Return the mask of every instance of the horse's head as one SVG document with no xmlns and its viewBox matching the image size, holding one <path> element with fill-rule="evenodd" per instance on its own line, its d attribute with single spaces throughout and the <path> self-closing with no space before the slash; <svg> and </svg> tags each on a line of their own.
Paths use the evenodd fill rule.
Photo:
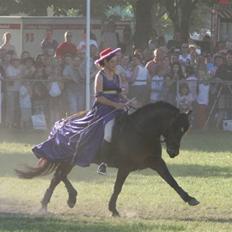
<svg viewBox="0 0 232 232">
<path fill-rule="evenodd" d="M 184 134 L 188 129 L 190 124 L 189 121 L 189 117 L 191 113 L 191 111 L 187 113 L 179 113 L 171 122 L 168 126 L 166 130 L 163 135 L 165 139 L 166 147 L 167 152 L 171 158 L 172 158 L 176 157 L 179 153 L 180 143 L 181 139 Z"/>
</svg>

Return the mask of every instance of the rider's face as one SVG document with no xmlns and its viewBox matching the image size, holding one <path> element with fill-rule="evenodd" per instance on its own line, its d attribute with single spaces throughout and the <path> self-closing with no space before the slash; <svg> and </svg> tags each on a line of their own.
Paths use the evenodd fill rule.
<svg viewBox="0 0 232 232">
<path fill-rule="evenodd" d="M 114 72 L 117 64 L 117 57 L 115 56 L 113 57 L 108 61 L 105 61 L 105 68 L 109 69 L 109 70 Z"/>
</svg>

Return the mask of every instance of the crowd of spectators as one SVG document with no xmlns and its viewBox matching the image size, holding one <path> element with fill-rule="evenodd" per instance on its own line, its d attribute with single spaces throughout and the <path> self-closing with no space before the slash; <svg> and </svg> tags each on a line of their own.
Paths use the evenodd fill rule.
<svg viewBox="0 0 232 232">
<path fill-rule="evenodd" d="M 232 119 L 232 92 L 230 81 L 232 77 L 232 51 L 230 47 L 226 47 L 226 43 L 219 42 L 213 49 L 208 36 L 202 43 L 194 41 L 182 42 L 177 32 L 172 40 L 166 42 L 163 36 L 150 39 L 144 49 L 137 49 L 133 47 L 132 38 L 130 27 L 126 26 L 121 41 L 115 30 L 114 25 L 108 24 L 98 42 L 95 35 L 91 33 L 90 48 L 91 58 L 90 62 L 91 74 L 91 99 L 93 99 L 93 92 L 94 78 L 99 69 L 94 63 L 100 50 L 107 47 L 122 47 L 121 52 L 117 52 L 118 62 L 116 70 L 122 81 L 123 94 L 131 98 L 136 97 L 136 103 L 138 107 L 150 102 L 155 102 L 161 100 L 166 101 L 180 108 L 183 112 L 192 110 L 193 128 L 205 128 L 211 126 L 222 128 L 223 120 Z M 41 42 L 41 53 L 33 58 L 27 50 L 17 55 L 15 48 L 11 43 L 11 36 L 9 32 L 4 33 L 3 42 L 0 48 L 0 78 L 2 82 L 2 125 L 7 128 L 18 128 L 29 129 L 33 127 L 32 115 L 43 114 L 49 128 L 58 119 L 85 109 L 85 60 L 86 37 L 85 30 L 79 44 L 73 44 L 72 33 L 68 30 L 64 35 L 64 41 L 55 41 L 52 30 L 47 30 L 45 38 Z"/>
</svg>

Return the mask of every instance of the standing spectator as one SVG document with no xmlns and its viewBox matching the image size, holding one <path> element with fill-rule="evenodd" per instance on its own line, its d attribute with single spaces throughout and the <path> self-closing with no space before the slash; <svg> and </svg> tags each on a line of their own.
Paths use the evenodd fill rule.
<svg viewBox="0 0 232 232">
<path fill-rule="evenodd" d="M 163 69 L 162 66 L 158 66 L 156 69 L 156 73 L 151 78 L 151 85 L 150 90 L 151 88 L 150 95 L 150 101 L 152 102 L 156 102 L 162 100 L 163 100 L 164 81 Z"/>
<path fill-rule="evenodd" d="M 62 99 L 63 85 L 61 68 L 56 64 L 52 66 L 52 71 L 48 77 L 48 86 L 49 100 L 50 122 L 52 125 L 63 116 L 61 115 L 62 109 Z"/>
<path fill-rule="evenodd" d="M 99 71 L 98 66 L 95 65 L 94 60 L 96 60 L 98 55 L 97 52 L 96 47 L 93 45 L 91 45 L 90 48 L 90 104 L 91 106 L 94 102 L 95 97 L 94 94 L 94 83 L 95 77 L 98 71 Z M 81 60 L 80 70 L 81 72 L 82 77 L 84 77 L 86 72 L 86 57 L 84 56 L 79 56 Z M 86 84 L 85 83 L 84 79 L 82 85 Z M 83 88 L 85 87 L 84 85 Z M 85 94 L 85 91 L 84 92 Z"/>
<path fill-rule="evenodd" d="M 143 65 L 143 58 L 141 54 L 135 52 L 132 62 L 134 67 L 133 70 L 131 80 L 130 93 L 130 97 L 136 97 L 137 102 L 139 107 L 142 106 L 148 102 L 148 72 L 147 68 Z"/>
<path fill-rule="evenodd" d="M 5 32 L 3 35 L 3 39 L 2 37 L 3 42 L 0 46 L 0 50 L 4 50 L 6 52 L 11 52 L 11 54 L 16 56 L 16 54 L 17 56 L 15 47 L 12 43 L 11 45 L 11 33 L 9 32 Z"/>
<path fill-rule="evenodd" d="M 6 127 L 11 128 L 17 126 L 18 122 L 17 119 L 19 119 L 19 107 L 18 98 L 19 93 L 20 81 L 22 77 L 22 70 L 20 66 L 20 61 L 17 57 L 13 57 L 10 65 L 7 67 L 6 72 Z"/>
<path fill-rule="evenodd" d="M 223 84 L 222 82 L 221 87 L 223 88 L 222 91 L 219 101 L 219 106 L 220 121 L 222 121 L 224 119 L 230 119 L 232 116 L 232 89 L 230 84 Z M 230 50 L 227 52 L 226 59 L 226 63 L 222 65 L 220 65 L 216 72 L 215 76 L 221 80 L 224 81 L 231 81 L 232 79 L 232 50 Z"/>
<path fill-rule="evenodd" d="M 132 31 L 130 25 L 126 25 L 123 30 L 122 38 L 122 42 L 121 45 L 123 53 L 128 55 L 132 53 L 132 49 L 133 41 Z"/>
<path fill-rule="evenodd" d="M 53 30 L 49 29 L 47 30 L 46 31 L 45 37 L 41 42 L 41 48 L 43 52 L 43 54 L 47 54 L 51 53 L 54 54 L 58 45 L 58 42 L 54 39 L 53 38 Z"/>
<path fill-rule="evenodd" d="M 66 55 L 64 61 L 63 77 L 64 77 L 64 92 L 68 106 L 68 113 L 71 114 L 78 112 L 80 108 L 80 97 L 79 95 L 81 83 L 81 77 L 82 79 L 81 73 L 79 68 L 74 68 L 74 62 L 77 62 L 78 57 L 77 59 L 76 56 L 73 60 L 72 57 L 70 55 Z"/>
<path fill-rule="evenodd" d="M 66 31 L 64 34 L 64 41 L 58 45 L 58 47 L 56 49 L 55 56 L 64 58 L 65 55 L 69 54 L 74 57 L 77 53 L 77 49 L 75 45 L 72 41 L 72 33 L 70 31 Z"/>
<path fill-rule="evenodd" d="M 185 66 L 191 64 L 192 60 L 191 54 L 189 52 L 189 47 L 187 43 L 183 43 L 181 47 L 181 51 L 179 57 L 179 62 L 182 63 L 180 64 Z"/>
<path fill-rule="evenodd" d="M 36 64 L 36 69 L 34 74 L 34 78 L 32 84 L 32 113 L 34 114 L 38 114 L 40 113 L 45 114 L 45 113 L 47 110 L 46 105 L 47 107 L 48 92 L 46 87 L 47 81 L 46 83 L 47 79 L 45 72 L 44 67 L 41 63 L 37 63 L 39 64 Z"/>
<path fill-rule="evenodd" d="M 113 49 L 117 48 L 119 43 L 119 36 L 116 31 L 116 25 L 114 21 L 112 20 L 110 20 L 103 30 L 102 36 L 101 37 L 102 39 L 100 48 L 102 49 L 100 50 L 111 47 Z"/>
<path fill-rule="evenodd" d="M 192 66 L 187 66 L 186 69 L 186 80 L 189 87 L 189 91 L 190 91 L 195 102 L 196 99 L 197 93 L 197 91 L 198 79 L 196 75 L 196 72 Z"/>
<path fill-rule="evenodd" d="M 86 49 L 86 30 L 84 30 L 82 37 L 82 39 L 78 45 L 77 47 L 78 51 L 85 53 Z M 97 43 L 95 35 L 91 32 L 90 33 L 90 39 L 89 43 L 91 47 L 92 45 L 95 46 L 95 47 L 97 50 L 96 52 L 98 52 L 98 48 L 99 48 L 98 43 Z"/>
<path fill-rule="evenodd" d="M 78 56 L 77 56 L 73 58 L 73 66 L 74 72 L 76 76 L 77 80 L 76 81 L 78 90 L 77 93 L 77 112 L 85 109 L 85 86 L 85 82 L 84 78 L 85 74 L 83 74 L 81 69 L 82 61 L 80 57 Z M 94 80 L 91 77 L 93 75 L 91 70 L 93 69 L 92 64 L 90 64 L 90 78 L 90 79 Z"/>
<path fill-rule="evenodd" d="M 25 64 L 25 60 L 30 57 L 31 57 L 30 53 L 27 51 L 23 51 L 20 58 L 21 60 L 21 64 L 25 65 L 23 64 Z"/>
<path fill-rule="evenodd" d="M 165 56 L 166 58 L 166 51 L 163 47 L 159 47 L 161 48 L 158 48 L 154 50 L 154 54 L 152 55 L 154 55 L 153 59 L 149 61 L 146 65 L 146 67 L 148 70 L 150 77 L 151 78 L 158 73 L 157 72 L 158 67 L 163 66 L 163 60 Z"/>
<path fill-rule="evenodd" d="M 130 61 L 129 56 L 123 54 L 119 61 L 119 59 L 118 54 L 116 54 L 119 63 L 118 64 L 116 67 L 116 73 L 120 76 L 121 80 L 121 86 L 123 93 L 126 97 L 128 97 L 129 89 L 129 82 L 131 79 L 132 73 L 130 65 Z"/>
<path fill-rule="evenodd" d="M 22 65 L 22 74 L 24 79 L 31 80 L 34 78 L 35 70 L 36 72 L 34 60 L 32 57 L 29 57 L 24 60 L 24 65 Z"/>
<path fill-rule="evenodd" d="M 6 71 L 7 67 L 11 64 L 12 56 L 11 52 L 7 52 L 3 57 L 2 62 L 2 66 L 5 71 Z"/>
</svg>

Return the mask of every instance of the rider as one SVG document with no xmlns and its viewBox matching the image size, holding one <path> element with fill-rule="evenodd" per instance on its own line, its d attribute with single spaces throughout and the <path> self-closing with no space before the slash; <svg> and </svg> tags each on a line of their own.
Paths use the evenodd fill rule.
<svg viewBox="0 0 232 232">
<path fill-rule="evenodd" d="M 116 53 L 121 50 L 118 48 L 114 50 L 109 48 L 104 50 L 100 53 L 100 58 L 94 62 L 95 64 L 100 66 L 100 70 L 97 74 L 95 78 L 95 89 L 96 105 L 103 105 L 105 109 L 107 109 L 105 116 L 103 116 L 105 121 L 106 121 L 104 131 L 104 138 L 102 146 L 103 152 L 105 154 L 109 153 L 109 148 L 111 140 L 112 130 L 114 123 L 114 119 L 115 115 L 121 112 L 125 109 L 125 100 L 120 93 L 121 93 L 120 84 L 121 84 L 120 77 L 116 74 L 115 69 L 117 64 L 117 60 Z M 106 163 L 101 163 L 98 168 L 98 173 L 105 175 L 106 173 L 106 167 L 107 167 Z"/>
<path fill-rule="evenodd" d="M 83 167 L 89 166 L 95 159 L 98 150 L 102 145 L 103 154 L 108 154 L 109 150 L 109 146 L 111 139 L 111 134 L 115 116 L 123 113 L 126 106 L 125 100 L 120 93 L 121 92 L 120 85 L 120 77 L 115 73 L 116 61 L 116 54 L 121 48 L 114 49 L 108 48 L 100 52 L 100 58 L 94 62 L 101 67 L 96 75 L 95 82 L 95 101 L 90 111 L 86 113 L 84 117 L 81 117 L 77 115 L 73 115 L 65 119 L 56 122 L 50 133 L 48 139 L 40 144 L 36 145 L 32 150 L 37 157 L 57 162 L 66 160 L 69 162 L 71 159 L 73 163 Z M 102 163 L 98 169 L 98 173 L 102 174 L 106 174 L 106 164 Z"/>
</svg>

